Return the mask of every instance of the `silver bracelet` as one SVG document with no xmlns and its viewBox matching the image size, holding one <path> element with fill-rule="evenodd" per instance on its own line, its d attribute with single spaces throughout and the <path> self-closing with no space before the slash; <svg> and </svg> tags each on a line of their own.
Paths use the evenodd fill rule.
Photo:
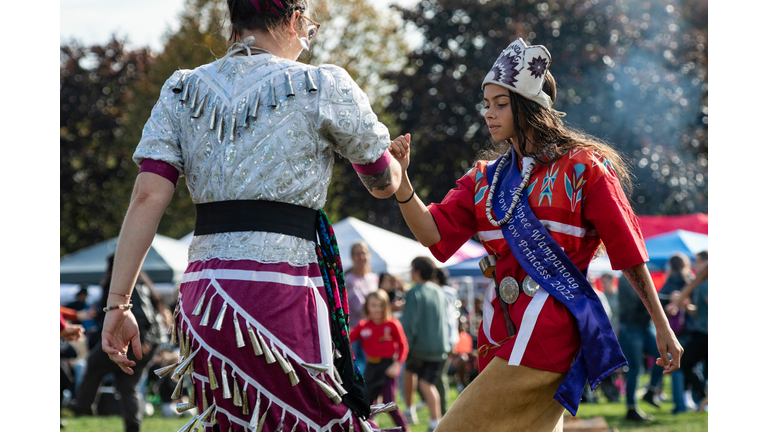
<svg viewBox="0 0 768 432">
<path fill-rule="evenodd" d="M 108 306 L 104 308 L 103 307 L 103 312 L 109 312 L 109 311 L 118 309 L 125 310 L 133 308 L 133 304 L 127 303 L 129 304 L 124 304 Z"/>
</svg>

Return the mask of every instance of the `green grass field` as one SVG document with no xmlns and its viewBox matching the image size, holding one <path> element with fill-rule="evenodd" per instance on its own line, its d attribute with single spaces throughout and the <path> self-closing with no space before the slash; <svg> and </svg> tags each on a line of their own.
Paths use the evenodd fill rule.
<svg viewBox="0 0 768 432">
<path fill-rule="evenodd" d="M 689 412 L 676 415 L 670 414 L 674 405 L 670 402 L 662 402 L 662 407 L 658 409 L 644 402 L 640 402 L 640 407 L 645 413 L 654 415 L 654 421 L 640 424 L 624 420 L 626 410 L 622 399 L 620 403 L 601 402 L 594 404 L 581 403 L 577 418 L 604 417 L 610 427 L 623 431 L 646 432 L 706 432 L 708 428 L 708 413 Z M 93 417 L 72 417 L 68 410 L 62 408 L 61 415 L 63 420 L 67 422 L 67 426 L 64 431 L 88 432 L 123 431 L 122 418 L 115 416 Z M 189 417 L 168 419 L 162 418 L 157 408 L 155 415 L 145 418 L 142 427 L 142 432 L 166 432 L 177 431 L 190 419 Z M 417 413 L 421 423 L 411 426 L 412 432 L 427 432 L 429 415 L 427 408 L 422 408 Z M 389 416 L 386 414 L 378 416 L 375 420 L 378 425 L 383 428 L 394 426 Z M 456 399 L 457 392 L 455 387 L 451 387 L 450 404 Z M 665 390 L 670 396 L 669 379 L 665 379 Z M 398 399 L 400 407 L 404 406 L 403 402 Z M 647 381 L 647 374 L 641 381 Z"/>
</svg>

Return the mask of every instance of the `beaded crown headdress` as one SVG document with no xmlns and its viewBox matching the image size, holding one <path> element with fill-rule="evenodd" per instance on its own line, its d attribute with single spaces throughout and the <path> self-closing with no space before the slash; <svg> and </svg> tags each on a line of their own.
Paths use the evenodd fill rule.
<svg viewBox="0 0 768 432">
<path fill-rule="evenodd" d="M 542 45 L 527 46 L 522 39 L 518 38 L 507 47 L 499 56 L 493 66 L 484 79 L 482 89 L 488 84 L 496 84 L 508 89 L 528 99 L 536 102 L 546 109 L 550 109 L 552 105 L 552 100 L 542 89 L 546 72 L 551 64 L 551 56 L 548 50 Z"/>
</svg>

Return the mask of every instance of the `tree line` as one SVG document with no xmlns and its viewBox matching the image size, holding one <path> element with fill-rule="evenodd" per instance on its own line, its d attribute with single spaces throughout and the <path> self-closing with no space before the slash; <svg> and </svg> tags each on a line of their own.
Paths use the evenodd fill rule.
<svg viewBox="0 0 768 432">
<path fill-rule="evenodd" d="M 528 44 L 546 45 L 552 56 L 551 70 L 558 83 L 557 110 L 567 112 L 566 122 L 616 146 L 625 156 L 634 174 L 633 206 L 638 214 L 681 214 L 707 211 L 707 2 L 702 0 L 671 0 L 656 2 L 629 0 L 576 0 L 531 2 L 527 0 L 424 0 L 411 8 L 380 12 L 365 0 L 339 0 L 320 4 L 315 16 L 324 24 L 310 58 L 302 59 L 312 64 L 333 63 L 345 68 L 369 96 L 377 114 L 393 134 L 411 132 L 413 152 L 409 173 L 424 203 L 439 202 L 491 142 L 482 117 L 482 80 L 500 52 L 512 41 L 521 36 Z M 138 169 L 130 159 L 162 85 L 175 69 L 194 68 L 222 56 L 226 51 L 225 5 L 215 0 L 187 0 L 178 29 L 165 35 L 163 50 L 156 54 L 145 48 L 127 50 L 125 41 L 114 38 L 104 45 L 85 46 L 73 40 L 62 44 L 60 58 L 60 186 L 61 194 L 60 255 L 118 235 Z M 325 209 L 333 222 L 351 216 L 411 237 L 394 200 L 377 200 L 367 193 L 348 162 L 338 158 Z M 194 230 L 194 207 L 182 178 L 157 232 L 177 239 Z M 419 29 L 422 43 L 412 51 L 407 50 L 406 29 Z"/>
</svg>

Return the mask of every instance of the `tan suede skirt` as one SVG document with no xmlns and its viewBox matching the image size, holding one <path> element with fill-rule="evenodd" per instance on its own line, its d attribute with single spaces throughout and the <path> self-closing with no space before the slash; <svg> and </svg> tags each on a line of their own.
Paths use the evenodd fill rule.
<svg viewBox="0 0 768 432">
<path fill-rule="evenodd" d="M 562 432 L 564 407 L 553 398 L 558 387 L 565 378 L 566 374 L 540 370 L 524 366 L 509 366 L 507 361 L 495 356 L 489 364 L 470 385 L 466 387 L 441 420 L 434 432 L 464 432 L 472 430 L 491 432 L 523 431 L 530 432 Z"/>
</svg>

